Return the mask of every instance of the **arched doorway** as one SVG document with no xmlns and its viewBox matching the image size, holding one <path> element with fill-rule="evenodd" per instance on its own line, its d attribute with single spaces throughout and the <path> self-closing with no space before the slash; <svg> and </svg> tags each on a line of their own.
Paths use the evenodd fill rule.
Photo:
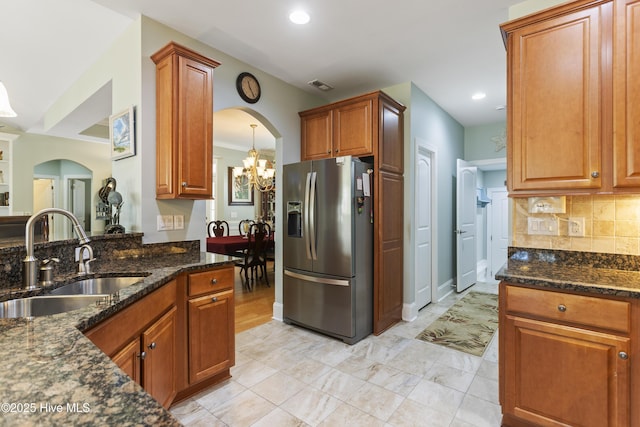
<svg viewBox="0 0 640 427">
<path fill-rule="evenodd" d="M 33 172 L 33 212 L 50 207 L 56 207 L 65 209 L 74 213 L 87 233 L 91 231 L 92 197 L 91 191 L 93 175 L 92 171 L 77 162 L 64 159 L 57 159 L 35 165 Z M 50 216 L 49 220 L 50 240 L 57 240 L 74 238 L 70 222 L 58 216 Z"/>
<path fill-rule="evenodd" d="M 251 124 L 257 124 L 255 131 L 255 148 L 262 158 L 275 164 L 277 135 L 268 119 L 255 111 L 243 108 L 231 108 L 214 112 L 213 158 L 213 199 L 206 203 L 206 220 L 226 220 L 229 224 L 230 234 L 239 234 L 239 224 L 241 220 L 262 218 L 269 221 L 275 231 L 275 195 L 254 190 L 252 202 L 234 203 L 229 194 L 229 183 L 231 179 L 231 169 L 236 166 L 242 166 L 242 160 L 247 157 L 248 151 L 252 148 L 253 138 Z M 269 286 L 264 281 L 255 283 L 251 292 L 244 286 L 237 267 L 235 277 L 235 298 L 236 332 L 241 332 L 269 321 L 273 318 L 273 307 L 275 300 L 275 290 L 276 286 L 274 260 L 268 264 Z"/>
</svg>

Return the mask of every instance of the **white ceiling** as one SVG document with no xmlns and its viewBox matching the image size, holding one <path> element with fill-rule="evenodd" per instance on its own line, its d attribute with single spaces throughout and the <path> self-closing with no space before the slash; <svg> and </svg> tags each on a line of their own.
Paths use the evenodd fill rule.
<svg viewBox="0 0 640 427">
<path fill-rule="evenodd" d="M 0 78 L 7 87 L 17 118 L 0 118 L 0 123 L 29 132 L 42 132 L 44 113 L 129 25 L 139 13 L 152 18 L 306 91 L 323 94 L 306 83 L 316 78 L 334 87 L 329 95 L 334 100 L 401 83 L 411 81 L 464 126 L 505 121 L 505 112 L 495 108 L 506 103 L 505 52 L 498 26 L 508 18 L 508 8 L 522 0 L 402 0 L 395 2 L 384 0 L 245 0 L 241 2 L 216 0 L 20 0 L 0 2 L 0 30 L 1 50 Z M 251 140 L 250 116 L 239 115 L 229 130 L 223 129 L 230 120 L 216 120 L 216 139 L 222 134 L 232 142 L 234 129 L 246 144 Z M 311 14 L 311 22 L 304 27 L 288 22 L 288 14 L 296 6 L 303 6 Z M 480 90 L 488 95 L 482 101 L 472 101 L 470 96 Z M 61 128 L 47 132 L 66 136 L 71 130 Z M 256 147 L 262 137 L 256 132 Z"/>
</svg>

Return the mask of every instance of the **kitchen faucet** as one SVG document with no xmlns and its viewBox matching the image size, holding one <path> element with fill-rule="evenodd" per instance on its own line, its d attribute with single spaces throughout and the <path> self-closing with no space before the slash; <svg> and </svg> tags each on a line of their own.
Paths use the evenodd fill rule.
<svg viewBox="0 0 640 427">
<path fill-rule="evenodd" d="M 48 214 L 60 214 L 67 217 L 72 221 L 75 232 L 79 239 L 79 243 L 88 249 L 90 261 L 93 257 L 93 252 L 88 244 L 89 240 L 84 230 L 77 219 L 74 214 L 66 210 L 58 208 L 46 208 L 31 216 L 26 223 L 25 232 L 25 238 L 26 256 L 23 261 L 23 289 L 28 290 L 38 289 L 38 275 L 40 264 L 37 258 L 34 257 L 34 225 L 41 216 Z M 83 257 L 84 248 L 80 252 L 80 263 L 83 264 Z M 88 261 L 84 266 L 85 274 L 88 270 Z"/>
<path fill-rule="evenodd" d="M 83 244 L 80 248 L 78 254 L 78 258 L 79 262 L 78 267 L 78 275 L 85 275 L 91 273 L 90 268 L 90 262 L 95 260 L 91 246 L 87 244 Z M 88 254 L 88 257 L 85 262 L 84 255 L 85 250 Z"/>
</svg>

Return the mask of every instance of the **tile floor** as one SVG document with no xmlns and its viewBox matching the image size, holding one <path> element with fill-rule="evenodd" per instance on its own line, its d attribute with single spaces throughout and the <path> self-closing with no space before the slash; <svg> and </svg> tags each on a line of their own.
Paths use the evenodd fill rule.
<svg viewBox="0 0 640 427">
<path fill-rule="evenodd" d="M 236 335 L 236 365 L 231 371 L 233 378 L 172 407 L 171 411 L 185 426 L 351 426 L 498 427 L 501 417 L 498 402 L 497 333 L 481 358 L 414 339 L 420 332 L 461 297 L 463 293 L 425 307 L 414 322 L 401 322 L 380 336 L 372 335 L 350 347 L 337 340 L 277 321 L 273 321 Z M 497 285 L 479 283 L 468 289 L 497 293 Z"/>
</svg>

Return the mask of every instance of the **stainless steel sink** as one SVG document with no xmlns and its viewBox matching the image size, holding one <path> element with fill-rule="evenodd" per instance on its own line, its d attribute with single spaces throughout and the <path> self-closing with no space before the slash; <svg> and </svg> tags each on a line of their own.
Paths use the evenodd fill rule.
<svg viewBox="0 0 640 427">
<path fill-rule="evenodd" d="M 0 303 L 0 318 L 33 317 L 49 315 L 77 310 L 104 299 L 106 295 L 67 295 L 65 296 L 59 295 L 57 296 L 38 296 L 20 299 L 9 300 Z"/>
<path fill-rule="evenodd" d="M 99 295 L 97 294 L 109 295 L 119 291 L 138 282 L 142 281 L 145 277 L 108 277 L 83 279 L 60 287 L 51 291 L 50 295 Z"/>
</svg>

